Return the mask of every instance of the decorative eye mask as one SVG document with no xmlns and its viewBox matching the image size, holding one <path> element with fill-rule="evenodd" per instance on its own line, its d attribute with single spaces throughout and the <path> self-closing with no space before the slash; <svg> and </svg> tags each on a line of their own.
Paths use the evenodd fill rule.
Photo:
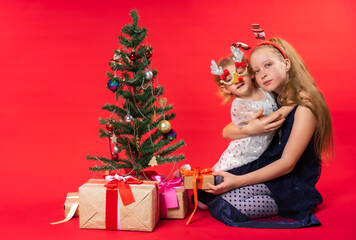
<svg viewBox="0 0 356 240">
<path fill-rule="evenodd" d="M 227 85 L 231 85 L 242 81 L 242 78 L 248 74 L 248 65 L 246 62 L 242 62 L 243 54 L 243 53 L 240 48 L 247 50 L 251 48 L 246 44 L 238 42 L 239 43 L 233 44 L 231 45 L 230 49 L 234 56 L 233 59 L 235 63 L 234 70 L 234 72 L 230 72 L 230 71 L 226 69 L 224 71 L 221 66 L 219 68 L 218 66 L 214 60 L 211 60 L 211 73 L 215 75 L 219 75 L 221 80 L 220 79 L 220 83 Z M 239 73 L 238 74 L 237 69 L 241 67 L 245 68 L 244 69 L 243 73 Z M 226 77 L 230 74 L 232 75 L 232 79 L 228 81 L 226 81 Z"/>
</svg>

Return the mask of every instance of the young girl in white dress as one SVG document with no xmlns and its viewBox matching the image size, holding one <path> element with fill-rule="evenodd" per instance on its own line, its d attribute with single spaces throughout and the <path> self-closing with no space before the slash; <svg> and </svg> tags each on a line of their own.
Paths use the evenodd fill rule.
<svg viewBox="0 0 356 240">
<path fill-rule="evenodd" d="M 249 120 L 252 114 L 258 113 L 262 108 L 264 115 L 276 114 L 276 120 L 283 118 L 290 113 L 294 106 L 282 107 L 277 111 L 278 107 L 273 95 L 256 86 L 252 80 L 253 76 L 248 64 L 247 59 L 243 54 L 241 48 L 245 49 L 249 49 L 248 45 L 241 43 L 231 45 L 231 50 L 233 54 L 229 57 L 219 61 L 219 65 L 212 59 L 211 71 L 219 87 L 220 92 L 226 101 L 233 100 L 231 107 L 231 120 L 239 128 L 243 127 Z M 227 149 L 224 151 L 219 160 L 213 167 L 213 171 L 224 171 L 245 165 L 255 160 L 266 150 L 276 131 L 271 131 L 263 134 L 255 135 L 237 140 L 231 141 Z"/>
</svg>

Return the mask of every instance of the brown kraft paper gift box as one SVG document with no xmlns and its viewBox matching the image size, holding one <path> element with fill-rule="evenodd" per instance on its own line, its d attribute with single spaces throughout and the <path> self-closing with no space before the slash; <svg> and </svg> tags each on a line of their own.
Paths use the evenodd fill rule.
<svg viewBox="0 0 356 240">
<path fill-rule="evenodd" d="M 189 196 L 188 191 L 183 188 L 175 188 L 177 192 L 178 207 L 176 208 L 167 208 L 166 211 L 166 217 L 164 212 L 165 211 L 161 209 L 161 218 L 170 219 L 185 219 L 188 211 L 189 205 Z"/>
<path fill-rule="evenodd" d="M 207 183 L 214 185 L 214 176 L 212 175 L 201 175 L 202 177 L 202 184 L 199 179 L 197 182 L 197 189 L 210 189 Z M 183 181 L 185 189 L 193 189 L 193 176 L 184 176 L 183 179 Z"/>
<path fill-rule="evenodd" d="M 119 195 L 118 200 L 118 225 L 117 230 L 144 231 L 152 232 L 159 220 L 158 193 L 158 186 L 156 182 L 150 181 L 145 181 L 141 184 L 130 184 L 131 189 L 135 200 L 133 203 L 124 206 Z M 101 179 L 92 179 L 82 185 L 79 189 L 80 202 L 79 207 L 80 215 L 79 220 L 80 228 L 97 229 L 106 229 L 106 194 L 107 188 L 104 186 L 107 182 Z"/>
</svg>

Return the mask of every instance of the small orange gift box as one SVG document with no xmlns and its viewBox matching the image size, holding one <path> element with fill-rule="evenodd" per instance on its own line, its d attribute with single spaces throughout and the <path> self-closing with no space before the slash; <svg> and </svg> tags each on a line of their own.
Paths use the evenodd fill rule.
<svg viewBox="0 0 356 240">
<path fill-rule="evenodd" d="M 208 185 L 209 182 L 212 185 L 214 185 L 214 177 L 212 174 L 212 170 L 209 168 L 204 169 L 200 171 L 197 169 L 192 169 L 188 163 L 187 165 L 183 165 L 180 170 L 180 172 L 182 175 L 185 189 L 193 189 L 194 197 L 194 209 L 186 224 L 188 225 L 196 211 L 198 199 L 197 198 L 197 190 L 200 189 L 210 189 Z"/>
<path fill-rule="evenodd" d="M 194 187 L 198 189 L 210 189 L 208 185 L 209 182 L 213 186 L 214 184 L 214 176 L 212 175 L 212 171 L 210 168 L 206 168 L 200 171 L 197 169 L 192 168 L 191 169 L 189 165 L 183 165 L 179 172 L 183 175 L 183 180 L 184 188 L 187 189 L 194 189 Z M 195 178 L 195 182 L 196 186 L 195 186 L 194 185 L 194 180 Z"/>
</svg>

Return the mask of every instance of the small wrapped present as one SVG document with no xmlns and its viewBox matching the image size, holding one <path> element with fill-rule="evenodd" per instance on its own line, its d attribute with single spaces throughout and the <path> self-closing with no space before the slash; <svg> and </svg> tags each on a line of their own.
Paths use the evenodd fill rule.
<svg viewBox="0 0 356 240">
<path fill-rule="evenodd" d="M 73 214 L 72 218 L 79 217 L 79 206 L 78 208 L 79 202 L 79 192 L 71 192 L 67 193 L 67 196 L 65 201 L 64 206 L 65 217 L 67 217 L 71 211 L 72 208 L 75 208 L 74 214 Z M 78 204 L 78 205 L 76 204 L 77 202 Z"/>
<path fill-rule="evenodd" d="M 62 223 L 66 222 L 75 217 L 79 217 L 79 193 L 77 192 L 69 192 L 67 195 L 64 205 L 64 209 L 65 217 L 63 220 L 51 223 L 53 225 Z"/>
<path fill-rule="evenodd" d="M 212 170 L 209 168 L 204 169 L 200 171 L 197 169 L 192 169 L 188 163 L 187 165 L 183 165 L 180 170 L 181 175 L 182 174 L 184 181 L 184 185 L 185 189 L 193 189 L 194 197 L 194 209 L 186 224 L 188 225 L 190 222 L 197 209 L 198 198 L 197 197 L 197 190 L 200 189 L 210 189 L 207 183 L 214 185 L 214 177 L 212 174 Z"/>
<path fill-rule="evenodd" d="M 158 204 L 159 199 L 158 182 L 137 180 L 131 176 L 123 177 L 116 175 L 114 176 L 106 176 L 105 179 L 91 179 L 79 188 L 80 202 L 80 216 L 79 218 L 80 228 L 119 230 L 142 231 L 152 232 L 159 220 L 159 211 Z"/>
<path fill-rule="evenodd" d="M 209 168 L 204 169 L 200 171 L 197 169 L 192 168 L 187 164 L 188 165 L 184 165 L 180 168 L 180 172 L 182 175 L 185 189 L 192 189 L 196 186 L 197 189 L 210 189 L 207 183 L 214 185 L 214 177 L 212 174 L 212 170 Z"/>
<path fill-rule="evenodd" d="M 187 213 L 189 205 L 188 193 L 187 192 L 182 185 L 182 179 L 178 178 L 171 180 L 166 180 L 163 176 L 157 175 L 153 175 L 152 179 L 159 182 L 160 202 L 160 214 L 161 218 L 170 219 L 184 219 Z"/>
</svg>

